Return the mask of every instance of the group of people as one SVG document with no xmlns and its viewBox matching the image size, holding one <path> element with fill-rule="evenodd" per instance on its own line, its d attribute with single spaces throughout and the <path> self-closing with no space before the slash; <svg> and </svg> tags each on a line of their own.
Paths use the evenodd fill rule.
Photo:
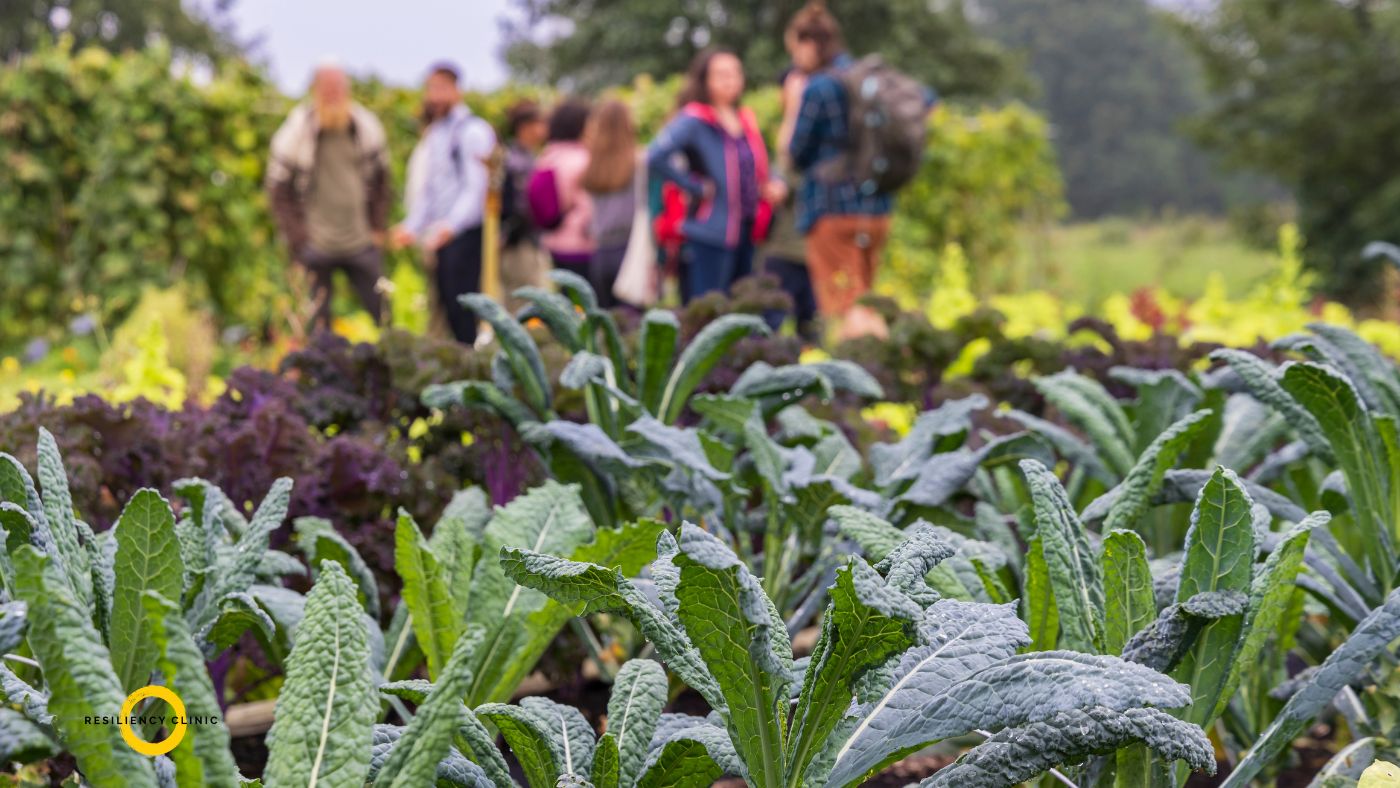
<svg viewBox="0 0 1400 788">
<path fill-rule="evenodd" d="M 296 265 L 307 274 L 317 327 L 328 325 L 334 272 L 344 271 L 364 308 L 378 319 L 383 313 L 382 260 L 385 244 L 421 248 L 446 326 L 461 343 L 476 340 L 477 320 L 457 296 L 481 290 L 488 194 L 499 193 L 499 277 L 506 294 L 524 285 L 546 286 L 550 268 L 569 270 L 590 281 L 603 307 L 651 305 L 663 270 L 675 272 L 683 301 L 728 288 L 759 266 L 792 295 L 799 331 L 814 339 L 818 315 L 842 337 L 884 332 L 883 320 L 857 300 L 871 289 L 888 232 L 894 192 L 917 168 L 924 118 L 933 96 L 873 58 L 855 61 L 845 52 L 839 25 L 822 3 L 812 2 L 795 15 L 784 36 L 792 67 L 781 77 L 782 115 L 773 156 L 753 112 L 742 104 L 746 77 L 739 57 L 721 48 L 702 51 L 692 63 L 674 113 L 650 145 L 642 147 L 628 105 L 612 98 L 592 106 L 577 99 L 562 100 L 547 113 L 536 102 L 522 101 L 507 112 L 507 142 L 498 150 L 495 130 L 461 103 L 459 70 L 447 63 L 433 66 L 425 83 L 422 137 L 409 162 L 403 222 L 389 228 L 389 160 L 383 128 L 373 114 L 351 100 L 349 79 L 341 68 L 328 63 L 314 73 L 309 101 L 294 109 L 273 139 L 267 182 L 272 209 Z"/>
</svg>

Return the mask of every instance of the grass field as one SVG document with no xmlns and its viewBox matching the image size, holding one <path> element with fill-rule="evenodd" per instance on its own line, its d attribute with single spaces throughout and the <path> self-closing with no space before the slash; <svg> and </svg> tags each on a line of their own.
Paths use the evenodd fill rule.
<svg viewBox="0 0 1400 788">
<path fill-rule="evenodd" d="M 1095 222 L 1060 225 L 1046 229 L 1026 230 L 1014 259 L 1000 270 L 983 271 L 984 283 L 998 293 L 1042 288 L 1090 309 L 1098 306 L 1107 296 L 1156 285 L 1181 298 L 1199 297 L 1210 272 L 1220 272 L 1232 297 L 1240 295 L 1276 269 L 1278 254 L 1243 243 L 1224 221 L 1190 218 L 1166 221 L 1136 222 L 1124 219 L 1108 219 Z"/>
</svg>

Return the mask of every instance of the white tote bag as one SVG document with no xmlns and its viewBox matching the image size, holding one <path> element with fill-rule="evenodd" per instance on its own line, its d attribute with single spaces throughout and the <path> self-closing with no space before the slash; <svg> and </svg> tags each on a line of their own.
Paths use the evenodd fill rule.
<svg viewBox="0 0 1400 788">
<path fill-rule="evenodd" d="M 656 248 L 652 237 L 646 191 L 646 170 L 644 160 L 638 164 L 635 182 L 636 206 L 626 251 L 612 290 L 614 296 L 625 303 L 640 307 L 649 307 L 657 301 L 659 294 L 659 277 Z"/>
</svg>

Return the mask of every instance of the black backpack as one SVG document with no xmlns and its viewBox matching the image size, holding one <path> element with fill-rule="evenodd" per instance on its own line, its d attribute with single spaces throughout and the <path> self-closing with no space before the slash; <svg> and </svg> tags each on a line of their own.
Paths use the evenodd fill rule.
<svg viewBox="0 0 1400 788">
<path fill-rule="evenodd" d="M 926 89 L 914 79 L 887 66 L 878 55 L 870 55 L 833 74 L 845 88 L 848 105 L 848 147 L 842 156 L 832 161 L 825 176 L 832 180 L 852 180 L 863 193 L 893 193 L 912 180 L 919 171 L 926 139 L 926 123 L 929 105 Z"/>
</svg>

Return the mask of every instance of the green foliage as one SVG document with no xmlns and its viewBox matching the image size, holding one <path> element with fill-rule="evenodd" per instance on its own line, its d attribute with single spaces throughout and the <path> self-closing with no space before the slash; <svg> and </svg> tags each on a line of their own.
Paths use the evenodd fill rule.
<svg viewBox="0 0 1400 788">
<path fill-rule="evenodd" d="M 1199 594 L 1221 592 L 1249 593 L 1253 577 L 1254 540 L 1251 501 L 1232 472 L 1218 469 L 1202 489 L 1186 540 L 1176 600 L 1183 603 Z M 1229 675 L 1237 669 L 1230 658 L 1242 636 L 1244 617 L 1243 612 L 1214 619 L 1197 637 L 1194 648 L 1186 654 L 1175 675 L 1190 685 L 1193 691 L 1192 705 L 1184 717 L 1204 726 L 1217 712 L 1217 705 Z"/>
<path fill-rule="evenodd" d="M 627 661 L 616 677 L 608 706 L 609 727 L 605 738 L 610 737 L 618 759 L 617 785 L 632 785 L 641 774 L 656 725 L 667 699 L 667 679 L 664 669 L 656 662 L 644 658 Z M 600 746 L 599 756 L 608 748 Z"/>
<path fill-rule="evenodd" d="M 278 309 L 282 264 L 263 205 L 260 183 L 266 144 L 286 104 L 249 67 L 233 62 L 221 67 L 210 84 L 201 86 L 179 71 L 169 50 L 159 47 L 113 55 L 97 49 L 78 50 L 66 42 L 34 52 L 0 72 L 0 157 L 7 162 L 0 179 L 0 258 L 13 294 L 0 308 L 0 339 L 8 341 L 40 335 L 85 308 L 87 296 L 100 296 L 100 314 L 117 317 L 133 307 L 147 285 L 168 286 L 183 279 L 225 319 L 258 325 Z"/>
<path fill-rule="evenodd" d="M 228 7 L 220 5 L 202 7 L 196 11 L 175 0 L 38 0 L 7 5 L 0 11 L 0 60 L 34 50 L 47 40 L 60 35 L 71 37 L 81 46 L 93 45 L 116 51 L 146 47 L 157 36 L 183 54 L 195 57 L 216 58 L 230 54 L 236 49 L 229 30 Z"/>
<path fill-rule="evenodd" d="M 599 309 L 589 284 L 567 271 L 552 274 L 565 295 L 521 291 L 533 305 L 519 316 L 522 321 L 539 314 L 560 345 L 576 349 L 558 379 L 558 394 L 540 367 L 541 346 L 518 322 L 498 311 L 489 313 L 503 340 L 492 367 L 512 374 L 497 374 L 492 382 L 466 381 L 427 387 L 422 400 L 433 408 L 469 407 L 492 411 L 513 426 L 556 480 L 577 485 L 589 518 L 603 526 L 665 516 L 665 510 L 695 517 L 715 517 L 741 507 L 751 488 L 774 492 L 763 516 L 769 525 L 763 560 L 771 562 L 766 574 L 771 592 L 788 585 L 798 568 L 796 561 L 780 562 L 788 543 L 819 551 L 817 535 L 825 505 L 843 502 L 845 485 L 858 470 L 850 443 L 835 425 L 806 417 L 810 432 L 787 446 L 770 439 L 764 419 L 810 393 L 829 400 L 842 391 L 867 398 L 881 395 L 880 386 L 857 365 L 844 361 L 774 368 L 763 362 L 751 364 L 733 383 L 722 408 L 695 393 L 701 384 L 746 337 L 767 334 L 767 326 L 754 314 L 727 314 L 705 326 L 677 353 L 675 319 L 657 311 L 645 318 L 639 358 L 626 355 L 612 315 Z M 557 419 L 552 407 L 569 390 L 582 391 L 588 420 L 584 425 Z M 675 426 L 691 410 L 707 414 L 701 426 Z M 805 585 L 786 591 L 793 596 L 809 592 L 821 572 L 813 572 Z M 784 608 L 797 604 L 784 594 Z"/>
<path fill-rule="evenodd" d="M 567 620 L 568 614 L 541 594 L 517 587 L 507 579 L 498 561 L 480 561 L 472 580 L 472 603 L 468 609 L 468 625 L 483 628 L 486 634 L 472 661 L 473 677 L 467 697 L 471 705 L 507 699 Z M 497 557 L 505 547 L 540 546 L 567 553 L 595 547 L 603 553 L 605 562 L 627 565 L 634 574 L 642 560 L 626 556 L 631 540 L 616 531 L 595 529 L 575 489 L 547 482 L 499 510 L 485 529 L 483 537 L 484 554 Z M 614 536 L 620 549 L 611 549 Z"/>
<path fill-rule="evenodd" d="M 1103 579 L 1089 545 L 1087 532 L 1075 514 L 1061 485 L 1044 466 L 1033 460 L 1025 460 L 1021 466 L 1030 489 L 1036 518 L 1035 533 L 1044 554 L 1050 587 L 1053 592 L 1062 627 L 1061 646 L 1087 652 L 1102 651 L 1105 641 L 1104 629 L 1105 603 Z"/>
<path fill-rule="evenodd" d="M 1144 0 L 1079 0 L 1071 5 L 1051 0 L 995 0 L 985 3 L 979 29 L 1024 58 L 1035 85 L 1034 101 L 1056 128 L 1055 146 L 1065 179 L 1066 198 L 1078 218 L 1173 210 L 1184 213 L 1219 212 L 1235 183 L 1220 175 L 1213 163 L 1178 129 L 1182 122 L 1205 106 L 1205 88 L 1198 64 L 1176 35 L 1166 9 L 1160 12 Z"/>
<path fill-rule="evenodd" d="M 1010 607 L 938 599 L 922 578 L 952 551 L 923 529 L 898 542 L 876 566 L 853 556 L 838 574 L 813 658 L 807 664 L 795 707 L 789 706 L 789 684 L 796 675 L 789 639 L 759 581 L 719 538 L 686 523 L 678 541 L 663 536 L 651 572 L 658 580 L 661 604 L 626 592 L 626 582 L 580 582 L 608 575 L 608 570 L 520 549 L 505 559 L 512 577 L 586 609 L 614 609 L 637 621 L 668 665 L 699 658 L 705 683 L 737 757 L 739 774 L 756 786 L 853 785 L 905 753 L 931 742 L 983 728 L 1008 728 L 1009 738 L 1037 736 L 1035 726 L 1053 715 L 1092 711 L 1098 722 L 1069 735 L 1056 757 L 1075 761 L 1102 745 L 1091 744 L 1100 734 L 1118 743 L 1137 737 L 1160 749 L 1171 739 L 1179 746 L 1166 748 L 1199 769 L 1213 764 L 1202 732 L 1164 715 L 1143 719 L 1144 706 L 1180 706 L 1188 699 L 1186 688 L 1149 669 L 1116 659 L 1064 652 L 1013 654 L 1028 638 Z M 530 726 L 528 707 L 512 713 L 521 752 L 542 752 L 543 726 Z M 1011 762 L 998 747 L 981 753 L 1002 768 L 1011 768 Z M 1072 680 L 1081 691 L 1063 694 L 1054 688 Z M 557 759 L 541 779 L 561 774 Z"/>
<path fill-rule="evenodd" d="M 987 271 L 1008 258 L 1026 221 L 1047 223 L 1062 211 L 1060 174 L 1045 119 L 1022 104 L 1011 103 L 999 108 L 961 109 L 942 104 L 929 116 L 926 153 L 918 176 L 900 192 L 892 224 L 892 236 L 879 282 L 891 293 L 905 294 L 934 292 L 941 258 L 948 244 L 957 244 L 968 258 L 976 263 L 974 282 L 988 282 Z"/>
<path fill-rule="evenodd" d="M 435 778 L 439 762 L 449 755 L 453 733 L 462 714 L 461 698 L 472 683 L 468 661 L 479 644 L 479 631 L 464 634 L 454 645 L 452 654 L 443 670 L 443 680 L 434 685 L 376 777 L 376 784 L 405 787 L 425 784 Z"/>
<path fill-rule="evenodd" d="M 1356 520 L 1367 542 L 1367 558 L 1372 574 L 1388 589 L 1396 558 L 1394 545 L 1400 523 L 1396 519 L 1400 498 L 1395 497 L 1393 491 L 1395 469 L 1400 459 L 1382 443 L 1384 432 L 1395 433 L 1394 419 L 1381 421 L 1371 418 L 1352 381 L 1333 369 L 1315 364 L 1290 364 L 1279 370 L 1278 381 L 1284 390 L 1316 419 L 1328 442 L 1347 482 Z"/>
<path fill-rule="evenodd" d="M 457 495 L 432 539 L 424 539 L 406 514 L 400 524 L 400 562 L 408 577 L 399 631 L 410 630 L 409 618 L 430 621 L 440 630 L 466 633 L 446 642 L 453 655 L 432 670 L 438 684 L 413 697 L 421 706 L 405 728 L 374 725 L 380 707 L 374 680 L 423 659 L 417 644 L 435 640 L 431 628 L 418 639 L 395 640 L 395 654 L 385 655 L 384 635 L 364 610 L 377 598 L 359 555 L 322 520 L 297 522 L 302 548 L 320 560 L 309 597 L 271 583 L 301 567 L 286 554 L 268 550 L 269 535 L 284 521 L 292 485 L 282 479 L 249 517 L 208 481 L 186 480 L 174 485 L 182 503 L 178 520 L 158 493 L 143 489 L 128 503 L 112 534 L 93 535 L 72 510 L 64 468 L 51 435 L 40 434 L 39 487 L 10 455 L 0 455 L 0 488 L 5 499 L 5 592 L 18 596 L 0 612 L 0 650 L 28 649 L 42 674 L 25 658 L 19 673 L 0 667 L 0 688 L 9 704 L 7 758 L 41 759 L 60 746 L 73 754 L 84 777 L 96 784 L 157 784 L 150 763 L 124 744 L 115 726 L 81 723 L 83 717 L 114 716 L 127 688 L 153 682 L 174 687 L 194 715 L 221 716 L 220 692 L 204 664 L 251 630 L 268 658 L 285 666 L 264 776 L 269 785 L 421 784 L 425 772 L 453 785 L 488 785 L 490 780 L 509 782 L 508 771 L 483 727 L 464 716 L 463 696 L 508 697 L 567 619 L 568 609 L 537 592 L 511 585 L 496 564 L 478 564 L 482 540 L 494 551 L 517 544 L 572 551 L 580 558 L 637 571 L 654 548 L 659 523 L 629 524 L 621 530 L 595 533 L 573 489 L 550 484 L 491 514 L 481 495 Z M 169 759 L 157 761 L 162 777 L 188 784 L 231 786 L 240 782 L 225 728 L 193 725 Z M 464 590 L 446 588 L 446 578 L 475 592 L 477 619 L 467 620 Z M 434 584 L 447 615 L 435 615 L 419 591 Z M 639 768 L 636 736 L 628 736 L 629 768 Z M 78 598 L 77 577 L 88 579 L 91 598 Z M 25 609 L 41 617 L 26 627 Z M 68 560 L 81 556 L 82 575 Z M 111 621 L 110 637 L 98 626 Z"/>
<path fill-rule="evenodd" d="M 396 569 L 404 579 L 403 604 L 408 612 L 417 641 L 425 656 L 430 678 L 439 676 L 464 628 L 466 611 L 449 592 L 445 572 L 410 516 L 401 511 L 395 533 Z"/>
<path fill-rule="evenodd" d="M 1249 783 L 1267 763 L 1301 731 L 1345 685 L 1356 677 L 1359 666 L 1368 665 L 1381 654 L 1396 637 L 1400 637 L 1400 591 L 1396 591 L 1360 624 L 1350 638 L 1331 654 L 1300 690 L 1290 698 L 1286 706 L 1223 784 L 1229 788 L 1241 788 Z"/>
<path fill-rule="evenodd" d="M 508 24 L 506 59 L 513 72 L 527 81 L 566 85 L 587 91 L 629 81 L 637 74 L 665 75 L 684 72 L 695 53 L 707 46 L 722 46 L 736 51 L 744 62 L 750 84 L 763 84 L 776 78 L 789 61 L 781 46 L 788 21 L 804 4 L 803 0 L 785 0 L 757 5 L 728 2 L 709 8 L 658 8 L 643 2 L 616 2 L 586 9 L 559 0 L 517 0 L 524 20 Z M 883 0 L 873 3 L 835 2 L 828 5 L 842 26 L 845 40 L 855 54 L 877 52 L 948 96 L 992 97 L 1017 77 L 1011 62 L 995 45 L 978 34 L 969 21 L 968 4 L 959 1 L 941 4 L 936 10 L 910 0 Z M 569 21 L 567 34 L 544 36 L 537 26 L 561 18 Z"/>
<path fill-rule="evenodd" d="M 327 519 L 314 517 L 301 517 L 294 521 L 297 542 L 313 570 L 327 560 L 336 562 L 357 583 L 360 602 L 372 618 L 379 619 L 379 594 L 375 577 L 363 559 Z M 452 529 L 442 528 L 445 535 Z"/>
<path fill-rule="evenodd" d="M 275 721 L 268 735 L 269 759 L 265 776 L 269 784 L 348 786 L 363 786 L 369 766 L 370 727 L 377 707 L 372 689 L 368 640 L 353 584 L 336 563 L 324 562 L 320 570 L 321 579 L 308 598 L 299 636 L 288 659 L 286 681 L 278 698 Z"/>
<path fill-rule="evenodd" d="M 142 600 L 157 655 L 156 667 L 182 701 L 190 717 L 212 718 L 221 715 L 217 694 L 206 668 L 204 658 L 178 606 L 155 590 L 146 592 Z M 229 749 L 230 737 L 227 727 L 211 725 L 188 728 L 184 739 L 170 754 L 177 775 L 192 784 L 232 788 L 239 784 L 239 772 Z"/>
<path fill-rule="evenodd" d="M 1212 370 L 1112 369 L 1096 379 L 1067 372 L 1038 381 L 1052 407 L 1038 415 L 993 409 L 985 396 L 969 396 L 913 416 L 903 436 L 859 450 L 837 423 L 820 417 L 827 401 L 878 399 L 879 386 L 846 362 L 747 366 L 728 387 L 706 395 L 687 385 L 642 387 L 640 380 L 682 380 L 749 328 L 743 318 L 725 321 L 678 353 L 667 319 L 652 315 L 654 342 L 624 343 L 581 280 L 561 275 L 559 298 L 528 294 L 572 354 L 557 381 L 546 372 L 531 391 L 508 368 L 528 374 L 543 348 L 525 328 L 501 346 L 496 377 L 429 389 L 424 398 L 438 407 L 485 404 L 513 422 L 556 477 L 493 509 L 479 490 L 458 492 L 427 535 L 404 513 L 393 540 L 405 591 L 385 630 L 369 612 L 379 595 L 364 560 L 331 520 L 297 519 L 297 546 L 316 564 L 308 597 L 282 583 L 306 572 L 272 544 L 293 499 L 290 480 L 276 481 L 256 509 L 198 478 L 175 483 L 172 508 L 151 489 L 133 495 L 112 533 L 94 533 L 79 516 L 55 435 L 40 432 L 34 475 L 10 455 L 0 455 L 0 695 L 0 751 L 29 763 L 67 751 L 89 783 L 101 775 L 231 786 L 238 778 L 225 734 L 196 728 L 168 760 L 127 762 L 125 745 L 102 726 L 74 726 L 66 715 L 106 714 L 132 684 L 175 686 L 194 712 L 217 709 L 230 690 L 206 669 L 246 633 L 281 677 L 266 780 L 271 784 L 510 785 L 509 766 L 492 738 L 500 732 L 532 785 L 707 785 L 727 775 L 761 786 L 854 785 L 933 742 L 966 748 L 962 757 L 921 784 L 1012 786 L 1055 768 L 1076 785 L 1171 787 L 1226 753 L 1238 784 L 1272 777 L 1289 740 L 1334 706 L 1357 738 L 1328 767 L 1329 778 L 1351 775 L 1395 737 L 1400 694 L 1385 672 L 1396 632 L 1395 490 L 1400 489 L 1400 370 L 1357 337 L 1329 325 L 1278 341 L 1270 359 L 1224 352 Z M 543 697 L 507 702 L 554 643 L 565 660 L 584 653 L 614 687 L 602 732 L 581 711 Z M 691 691 L 713 712 L 708 718 L 667 712 L 673 693 Z M 578 392 L 587 422 L 562 420 L 551 410 Z M 806 627 L 815 628 L 808 657 L 793 658 Z M 570 624 L 583 650 L 569 652 L 559 636 Z M 663 420 L 668 387 L 681 405 Z"/>
<path fill-rule="evenodd" d="M 91 610 L 78 599 L 63 572 L 61 558 L 44 554 L 31 545 L 22 545 L 12 555 L 16 572 L 16 596 L 27 605 L 33 622 L 26 639 L 39 662 L 46 667 L 45 713 L 50 715 L 57 735 L 90 782 L 155 787 L 155 777 L 149 761 L 124 744 L 116 727 L 85 725 L 83 717 L 109 715 L 121 707 L 125 693 L 111 665 L 109 655 L 91 621 Z"/>
<path fill-rule="evenodd" d="M 1227 0 L 1187 19 L 1181 26 L 1204 68 L 1207 84 L 1216 100 L 1193 126 L 1199 140 L 1236 162 L 1273 176 L 1289 186 L 1299 204 L 1298 223 L 1306 241 L 1305 262 L 1320 274 L 1322 287 L 1329 295 L 1354 304 L 1374 303 L 1383 291 L 1378 285 L 1382 260 L 1363 258 L 1362 250 L 1370 241 L 1400 238 L 1400 181 L 1393 167 L 1376 166 L 1400 131 L 1400 114 L 1390 110 L 1389 98 L 1400 85 L 1400 63 L 1394 56 L 1393 43 L 1400 30 L 1400 9 L 1392 3 L 1341 4 L 1324 0 L 1306 0 L 1281 5 L 1268 0 Z"/>
<path fill-rule="evenodd" d="M 1105 595 L 1105 625 L 1104 646 L 1106 653 L 1121 653 L 1128 640 L 1156 617 L 1157 612 L 1153 595 L 1151 573 L 1142 539 L 1135 532 L 1119 530 L 1110 532 L 1104 537 L 1102 555 L 1102 572 Z"/>
<path fill-rule="evenodd" d="M 178 600 L 182 595 L 185 569 L 181 561 L 174 516 L 165 500 L 152 490 L 142 490 L 130 501 L 113 530 L 117 545 L 113 568 L 114 580 L 110 626 L 112 659 L 124 689 L 129 692 L 147 685 L 158 656 L 158 646 L 150 632 L 152 625 L 145 597 L 152 592 L 165 600 Z"/>
</svg>

